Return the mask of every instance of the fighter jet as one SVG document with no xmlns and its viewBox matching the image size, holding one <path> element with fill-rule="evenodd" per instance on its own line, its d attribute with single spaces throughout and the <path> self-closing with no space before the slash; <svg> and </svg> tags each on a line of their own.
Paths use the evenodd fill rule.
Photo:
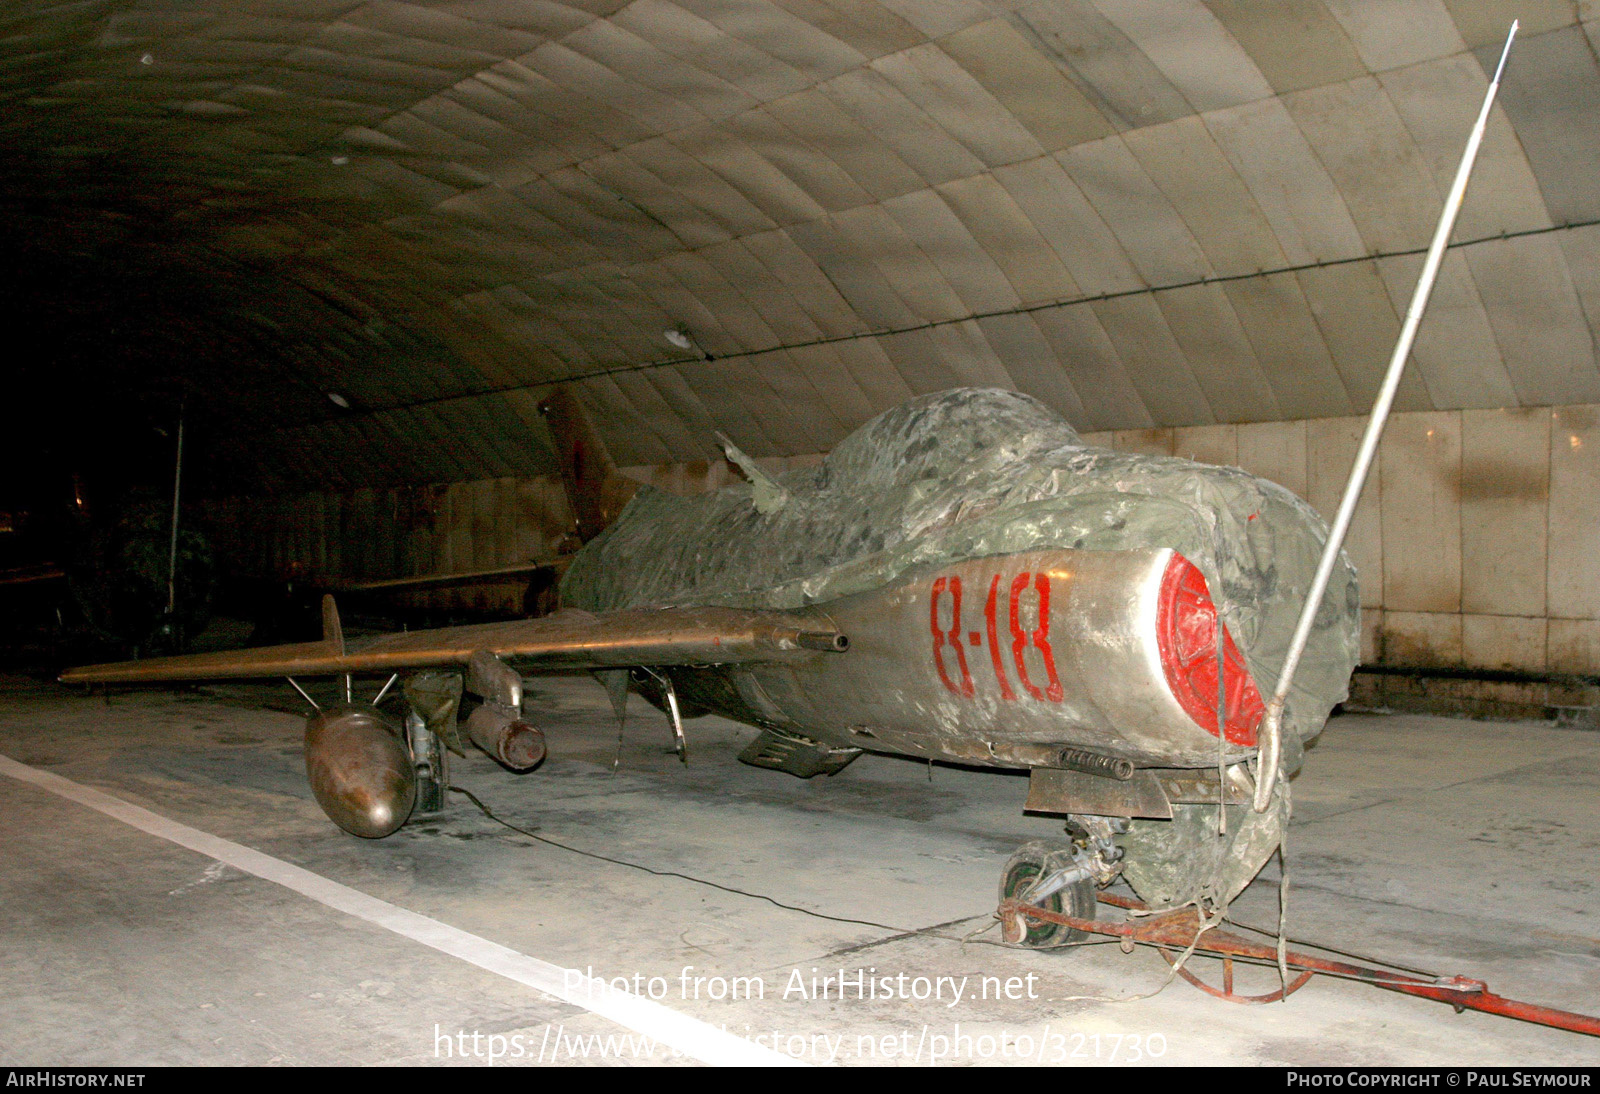
<svg viewBox="0 0 1600 1094">
<path fill-rule="evenodd" d="M 304 753 L 313 792 L 331 820 L 352 834 L 376 839 L 396 831 L 416 809 L 438 809 L 448 751 L 461 748 L 458 716 L 463 690 L 482 701 L 463 723 L 466 738 L 515 772 L 537 767 L 548 745 L 522 684 L 526 675 L 589 670 L 608 691 L 620 719 L 631 690 L 664 711 L 682 755 L 686 720 L 713 713 L 758 729 L 741 760 L 805 778 L 837 772 L 865 751 L 1031 773 L 1026 809 L 1068 818 L 1062 840 L 1024 846 L 1002 870 L 1001 897 L 1018 896 L 1078 918 L 1093 918 L 1096 889 L 1122 876 L 1151 908 L 1223 905 L 1252 879 L 1279 843 L 1287 811 L 1287 777 L 1277 778 L 1272 809 L 1253 811 L 1263 681 L 1275 681 L 1328 530 L 1315 511 L 1284 489 L 1240 470 L 1090 447 L 1058 414 L 1028 396 L 997 389 L 960 389 L 920 397 L 866 422 L 816 466 L 771 477 L 729 443 L 726 449 L 750 481 L 692 498 L 642 487 L 594 533 L 561 578 L 561 611 L 541 618 L 393 634 L 347 642 L 329 597 L 321 642 L 73 668 L 62 682 L 113 684 L 324 675 L 344 677 L 346 702 L 308 717 Z M 1342 558 L 1288 699 L 1280 773 L 1290 774 L 1344 692 L 1358 653 L 1356 574 Z M 353 699 L 353 675 L 405 676 L 406 726 Z M 1046 947 L 1072 940 L 1072 931 L 1044 924 L 1029 929 L 1025 944 Z"/>
</svg>

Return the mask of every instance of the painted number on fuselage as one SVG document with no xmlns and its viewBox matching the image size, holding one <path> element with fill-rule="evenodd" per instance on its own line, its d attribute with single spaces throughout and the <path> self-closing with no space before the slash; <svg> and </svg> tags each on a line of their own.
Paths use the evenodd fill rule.
<svg viewBox="0 0 1600 1094">
<path fill-rule="evenodd" d="M 930 600 L 930 629 L 933 641 L 933 658 L 942 684 L 952 693 L 967 699 L 975 696 L 977 688 L 965 654 L 965 645 L 976 647 L 987 641 L 994 676 L 1001 698 L 1010 702 L 1018 697 L 1009 680 L 1003 658 L 997 617 L 1003 597 L 1001 574 L 992 577 L 984 607 L 985 630 L 962 631 L 963 582 L 959 575 L 936 578 L 932 586 Z M 1005 601 L 1009 616 L 1010 649 L 1018 680 L 1027 694 L 1035 700 L 1059 702 L 1064 698 L 1049 638 L 1050 575 L 1023 571 L 1012 580 Z M 1023 623 L 1023 598 L 1031 591 L 1037 599 L 1037 627 L 1030 632 Z M 1046 677 L 1043 688 L 1031 677 L 1026 656 L 1029 645 L 1038 653 Z M 949 625 L 943 625 L 940 616 L 944 603 L 948 603 Z"/>
<path fill-rule="evenodd" d="M 933 638 L 933 655 L 940 678 L 946 688 L 957 695 L 969 698 L 975 694 L 975 688 L 965 655 L 961 631 L 962 582 L 959 576 L 937 578 L 932 588 L 930 615 L 930 626 Z M 940 599 L 947 591 L 951 599 L 951 624 L 948 633 L 940 627 L 939 616 Z M 946 648 L 952 650 L 960 675 L 959 686 L 952 678 L 947 670 L 944 652 Z"/>
</svg>

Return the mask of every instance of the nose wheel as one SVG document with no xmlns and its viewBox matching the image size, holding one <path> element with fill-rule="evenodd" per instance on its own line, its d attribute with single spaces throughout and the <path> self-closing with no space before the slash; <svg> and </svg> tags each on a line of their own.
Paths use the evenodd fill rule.
<svg viewBox="0 0 1600 1094">
<path fill-rule="evenodd" d="M 1047 911 L 1089 921 L 1095 917 L 1097 884 L 1093 873 L 1086 867 L 1082 850 L 1070 842 L 1034 841 L 1020 847 L 1008 860 L 1001 875 L 1000 901 L 1013 900 L 1034 905 Z M 1036 949 L 1056 948 L 1086 939 L 1089 933 L 1062 925 L 1019 918 L 1017 931 L 1010 923 L 1005 926 L 1005 941 Z"/>
</svg>

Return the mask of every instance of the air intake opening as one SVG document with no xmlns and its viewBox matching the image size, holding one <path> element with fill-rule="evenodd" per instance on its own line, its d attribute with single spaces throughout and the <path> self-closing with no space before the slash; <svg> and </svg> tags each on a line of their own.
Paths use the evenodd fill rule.
<svg viewBox="0 0 1600 1094">
<path fill-rule="evenodd" d="M 1179 704 L 1194 721 L 1212 735 L 1218 734 L 1218 660 L 1216 654 L 1216 610 L 1203 574 L 1183 556 L 1175 551 L 1162 578 L 1157 619 L 1157 641 L 1166 680 Z M 1223 627 L 1224 652 L 1226 740 L 1234 745 L 1255 746 L 1256 730 L 1264 714 L 1263 700 L 1233 639 Z"/>
</svg>

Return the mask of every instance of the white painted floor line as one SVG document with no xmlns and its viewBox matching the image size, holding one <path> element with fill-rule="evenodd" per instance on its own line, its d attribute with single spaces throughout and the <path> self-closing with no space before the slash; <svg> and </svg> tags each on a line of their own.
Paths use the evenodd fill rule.
<svg viewBox="0 0 1600 1094">
<path fill-rule="evenodd" d="M 269 855 L 185 825 L 97 790 L 0 755 L 0 773 L 84 805 L 130 826 L 289 889 L 301 895 L 613 1021 L 659 1043 L 709 1064 L 752 1066 L 803 1066 L 802 1062 L 640 996 L 613 989 L 600 980 L 530 956 L 423 915 L 399 907 Z"/>
</svg>

